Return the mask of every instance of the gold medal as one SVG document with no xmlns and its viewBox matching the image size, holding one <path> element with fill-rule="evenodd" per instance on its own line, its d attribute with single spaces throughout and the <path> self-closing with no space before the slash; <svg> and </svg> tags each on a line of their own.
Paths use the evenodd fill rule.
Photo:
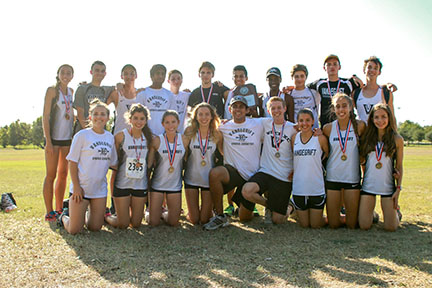
<svg viewBox="0 0 432 288">
<path fill-rule="evenodd" d="M 70 119 L 70 115 L 66 113 L 65 116 L 65 117 L 68 121 Z"/>
<path fill-rule="evenodd" d="M 201 161 L 201 166 L 206 166 L 206 161 L 204 160 Z"/>
<path fill-rule="evenodd" d="M 141 164 L 138 160 L 135 165 L 137 167 L 135 168 L 140 168 L 142 164 L 142 162 Z"/>
<path fill-rule="evenodd" d="M 341 157 L 341 158 L 342 161 L 346 161 L 347 159 L 347 157 L 344 153 Z"/>
<path fill-rule="evenodd" d="M 174 167 L 170 166 L 168 170 L 169 173 L 173 173 L 174 171 Z"/>
<path fill-rule="evenodd" d="M 379 162 L 374 166 L 378 169 L 381 169 L 382 168 L 382 164 L 383 163 Z"/>
<path fill-rule="evenodd" d="M 280 158 L 280 153 L 278 152 L 276 152 L 275 155 L 276 158 Z"/>
</svg>

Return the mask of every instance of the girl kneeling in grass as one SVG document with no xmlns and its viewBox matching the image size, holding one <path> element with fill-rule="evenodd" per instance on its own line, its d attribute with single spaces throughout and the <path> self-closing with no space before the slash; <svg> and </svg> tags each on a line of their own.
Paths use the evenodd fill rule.
<svg viewBox="0 0 432 288">
<path fill-rule="evenodd" d="M 300 225 L 304 227 L 321 228 L 325 223 L 323 216 L 323 210 L 325 205 L 326 199 L 322 161 L 328 154 L 328 141 L 324 135 L 317 136 L 313 136 L 312 128 L 314 123 L 314 118 L 312 110 L 306 108 L 299 111 L 297 120 L 300 131 L 293 136 L 291 141 L 293 149 L 294 164 L 293 187 L 292 189 L 293 201 L 299 220 Z"/>
<path fill-rule="evenodd" d="M 152 175 L 149 205 L 150 209 L 149 221 L 151 226 L 158 226 L 162 217 L 168 225 L 173 226 L 179 225 L 179 220 L 181 211 L 182 173 L 182 164 L 184 156 L 186 153 L 186 148 L 183 144 L 185 141 L 185 137 L 178 133 L 177 129 L 180 123 L 178 113 L 173 110 L 167 110 L 162 117 L 162 126 L 166 129 L 164 133 L 154 138 L 150 147 L 148 162 L 150 167 L 156 159 L 156 166 Z M 165 194 L 168 208 L 168 212 L 162 213 L 162 206 L 164 199 Z"/>
<path fill-rule="evenodd" d="M 377 195 L 381 195 L 381 206 L 384 218 L 384 228 L 389 231 L 395 231 L 399 224 L 401 216 L 398 212 L 398 199 L 400 195 L 403 171 L 403 154 L 404 140 L 397 132 L 390 107 L 386 104 L 379 103 L 373 107 L 368 119 L 368 125 L 361 141 L 360 151 L 361 161 L 365 164 L 362 189 L 360 198 L 359 219 L 360 228 L 366 230 L 371 227 L 373 219 L 373 213 Z M 395 182 L 394 175 L 397 175 L 396 180 L 396 187 Z M 394 170 L 394 161 L 396 162 L 395 171 Z"/>
<path fill-rule="evenodd" d="M 147 157 L 149 146 L 152 140 L 152 134 L 147 124 L 151 112 L 141 104 L 133 104 L 128 112 L 124 115 L 131 127 L 123 129 L 115 135 L 115 143 L 119 159 L 119 167 L 116 175 L 113 194 L 116 210 L 116 216 L 109 215 L 105 217 L 106 222 L 115 227 L 120 228 L 126 228 L 130 225 L 136 228 L 140 226 L 143 218 L 144 206 L 147 200 L 148 179 L 147 176 Z"/>
<path fill-rule="evenodd" d="M 109 110 L 107 105 L 95 99 L 90 105 L 89 116 L 91 121 L 90 128 L 84 129 L 80 131 L 74 136 L 69 154 L 66 159 L 69 160 L 69 168 L 72 182 L 70 186 L 70 191 L 72 194 L 69 201 L 69 209 L 65 209 L 58 219 L 58 224 L 65 227 L 68 233 L 73 234 L 79 233 L 85 224 L 89 230 L 94 231 L 100 230 L 104 222 L 104 217 L 107 193 L 107 184 L 106 175 L 110 166 L 115 166 L 117 162 L 117 155 L 115 147 L 113 135 L 104 129 L 109 117 Z M 86 211 L 89 205 L 88 215 Z"/>
</svg>

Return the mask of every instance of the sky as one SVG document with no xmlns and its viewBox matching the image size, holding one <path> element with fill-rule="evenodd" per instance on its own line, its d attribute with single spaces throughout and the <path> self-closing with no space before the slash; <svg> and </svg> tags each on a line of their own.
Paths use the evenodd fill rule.
<svg viewBox="0 0 432 288">
<path fill-rule="evenodd" d="M 193 89 L 199 86 L 198 68 L 203 61 L 211 61 L 216 67 L 214 80 L 219 80 L 229 87 L 233 87 L 232 68 L 239 64 L 245 65 L 249 75 L 249 82 L 256 85 L 259 93 L 269 91 L 265 76 L 268 68 L 275 66 L 282 70 L 282 86 L 293 84 L 289 72 L 294 64 L 305 64 L 309 71 L 308 83 L 327 76 L 323 68 L 323 60 L 329 54 L 337 54 L 341 61 L 340 77 L 349 77 L 354 73 L 365 81 L 363 70 L 363 60 L 373 55 L 379 57 L 384 65 L 378 82 L 382 84 L 389 82 L 397 84 L 399 89 L 394 95 L 394 105 L 398 122 L 409 120 L 425 125 L 432 125 L 431 96 L 428 87 L 432 57 L 432 1 L 403 0 L 315 1 L 310 0 L 294 1 L 234 1 L 230 0 L 202 1 L 97 1 L 38 1 L 1 1 L 0 8 L 1 45 L 0 52 L 0 77 L 3 90 L 2 100 L 4 104 L 0 106 L 0 126 L 7 125 L 18 119 L 23 122 L 31 123 L 42 114 L 46 89 L 55 83 L 56 71 L 61 64 L 68 63 L 74 67 L 75 75 L 69 86 L 75 90 L 80 81 L 91 81 L 90 66 L 96 60 L 102 60 L 107 66 L 107 76 L 102 84 L 111 85 L 120 82 L 121 68 L 126 64 L 133 64 L 139 72 L 135 87 L 146 87 L 151 84 L 149 71 L 153 64 L 163 63 L 168 70 L 179 69 L 184 75 L 183 88 Z"/>
</svg>

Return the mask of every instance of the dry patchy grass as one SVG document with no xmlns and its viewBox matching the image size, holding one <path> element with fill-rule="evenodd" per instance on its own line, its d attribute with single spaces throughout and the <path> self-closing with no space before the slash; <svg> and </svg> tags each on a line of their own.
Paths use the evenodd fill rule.
<svg viewBox="0 0 432 288">
<path fill-rule="evenodd" d="M 101 232 L 93 233 L 85 231 L 74 237 L 43 220 L 44 211 L 41 190 L 44 173 L 43 154 L 40 150 L 0 150 L 0 188 L 2 192 L 13 192 L 17 199 L 20 210 L 9 213 L 0 213 L 0 287 L 50 287 L 54 286 L 77 287 L 368 287 L 391 287 L 395 286 L 418 287 L 432 287 L 432 226 L 430 185 L 432 162 L 432 149 L 418 148 L 407 148 L 406 152 L 404 188 L 401 203 L 404 214 L 404 220 L 399 230 L 393 234 L 383 231 L 380 224 L 367 231 L 341 229 L 335 230 L 327 229 L 313 230 L 300 228 L 292 220 L 284 225 L 265 225 L 261 217 L 257 217 L 250 223 L 242 224 L 235 220 L 230 227 L 211 232 L 203 232 L 200 227 L 191 226 L 183 218 L 181 228 L 162 227 L 154 228 L 144 225 L 138 229 L 118 230 L 105 226 Z"/>
</svg>

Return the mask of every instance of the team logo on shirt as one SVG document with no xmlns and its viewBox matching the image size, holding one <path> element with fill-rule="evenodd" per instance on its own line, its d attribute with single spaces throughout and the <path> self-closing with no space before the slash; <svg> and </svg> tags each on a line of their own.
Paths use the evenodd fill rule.
<svg viewBox="0 0 432 288">
<path fill-rule="evenodd" d="M 148 103 L 157 108 L 160 108 L 162 105 L 167 103 L 168 101 L 164 97 L 157 95 L 153 95 L 155 96 L 152 96 L 147 99 L 147 103 Z"/>
<path fill-rule="evenodd" d="M 336 87 L 332 88 L 330 88 L 330 90 L 331 94 L 330 94 L 328 89 L 327 87 L 323 87 L 321 91 L 322 91 L 322 96 L 327 98 L 331 98 L 331 95 L 335 95 L 338 92 L 345 93 L 344 91 L 344 87 L 340 87 L 338 91 Z"/>
<path fill-rule="evenodd" d="M 372 109 L 373 105 L 371 104 L 363 104 L 364 108 L 366 112 L 366 114 L 367 114 L 369 115 Z"/>
<path fill-rule="evenodd" d="M 109 152 L 109 150 L 107 148 L 103 147 L 98 150 L 98 151 L 102 156 L 106 156 Z"/>
<path fill-rule="evenodd" d="M 247 139 L 247 135 L 243 134 L 239 134 L 238 136 L 237 134 L 235 138 L 239 141 L 243 142 Z"/>
</svg>

